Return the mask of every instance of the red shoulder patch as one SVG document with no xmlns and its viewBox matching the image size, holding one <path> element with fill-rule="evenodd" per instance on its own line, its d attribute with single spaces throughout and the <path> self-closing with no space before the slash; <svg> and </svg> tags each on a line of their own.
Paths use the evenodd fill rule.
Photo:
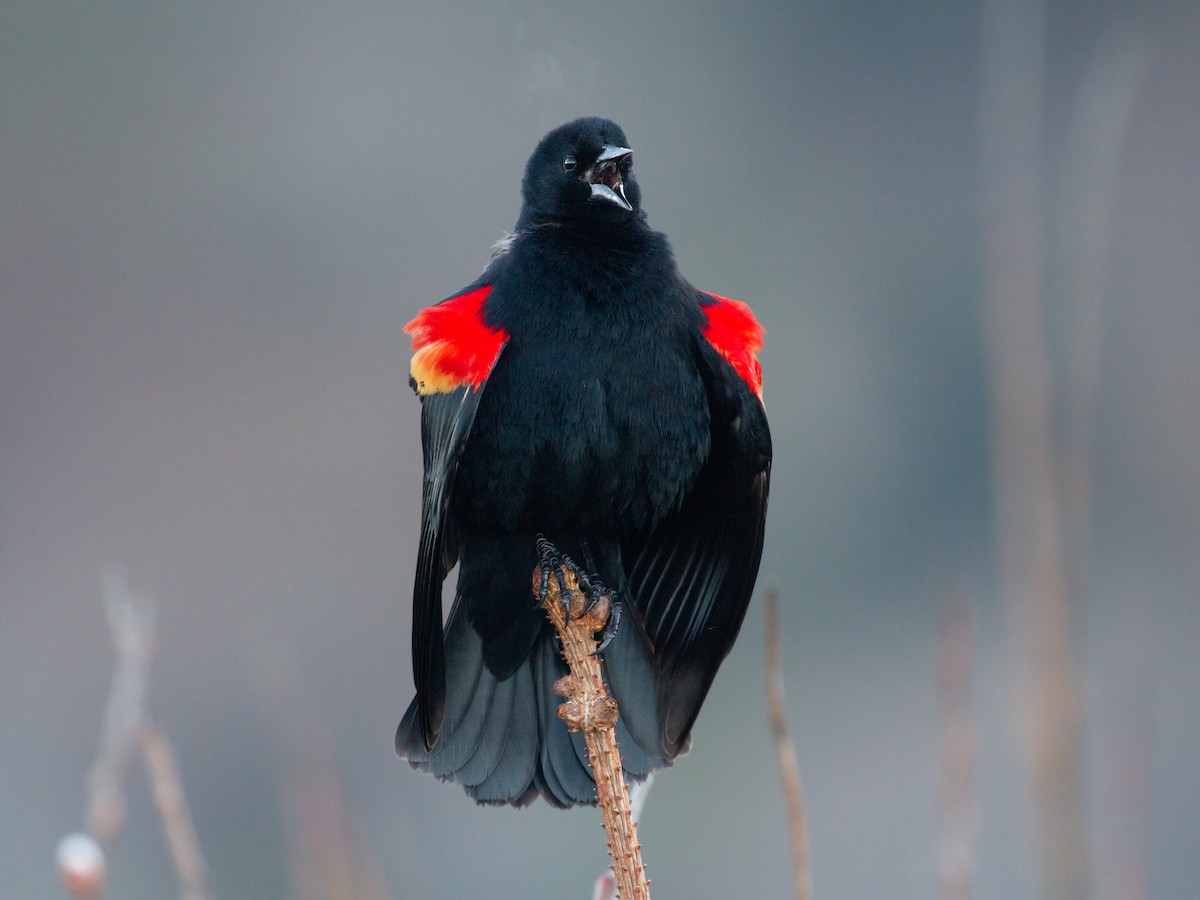
<svg viewBox="0 0 1200 900">
<path fill-rule="evenodd" d="M 409 369 L 416 392 L 422 396 L 450 392 L 466 383 L 477 390 L 487 378 L 508 336 L 504 329 L 494 329 L 485 324 L 482 317 L 482 306 L 493 287 L 486 285 L 422 310 L 403 330 L 412 337 L 414 354 Z"/>
<path fill-rule="evenodd" d="M 757 396 L 762 401 L 762 369 L 756 354 L 762 348 L 765 331 L 747 304 L 707 292 L 703 292 L 715 302 L 700 306 L 708 319 L 702 334 L 722 357 L 726 359 Z"/>
</svg>

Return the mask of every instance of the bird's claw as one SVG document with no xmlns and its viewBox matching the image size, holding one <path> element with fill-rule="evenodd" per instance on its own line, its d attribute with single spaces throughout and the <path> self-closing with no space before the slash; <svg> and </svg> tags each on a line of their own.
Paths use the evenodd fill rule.
<svg viewBox="0 0 1200 900">
<path fill-rule="evenodd" d="M 548 595 L 551 576 L 557 580 L 565 621 L 586 616 L 607 596 L 610 601 L 610 609 L 596 653 L 603 651 L 617 634 L 623 610 L 623 605 L 617 593 L 606 588 L 596 577 L 584 572 L 568 555 L 559 553 L 553 544 L 543 536 L 538 536 L 536 543 L 540 574 L 539 588 L 537 593 L 538 607 L 543 606 Z M 564 569 L 569 567 L 576 573 L 579 590 L 587 597 L 587 604 L 578 616 L 572 616 L 569 592 L 565 584 Z"/>
<path fill-rule="evenodd" d="M 622 604 L 617 593 L 608 589 L 596 578 L 585 573 L 581 572 L 579 576 L 579 587 L 588 599 L 587 604 L 580 617 L 590 614 L 601 601 L 607 597 L 610 602 L 610 611 L 603 630 L 601 642 L 596 649 L 597 653 L 601 652 L 612 640 L 616 635 L 623 610 Z"/>
<path fill-rule="evenodd" d="M 600 654 L 617 635 L 623 610 L 623 604 L 618 593 L 613 592 L 609 594 L 611 605 L 609 615 L 604 627 L 600 644 L 596 648 L 596 654 Z M 591 601 L 593 606 L 600 599 L 597 597 Z"/>
<path fill-rule="evenodd" d="M 559 555 L 553 544 L 540 534 L 536 540 L 536 550 L 539 562 L 540 577 L 539 588 L 537 594 L 537 603 L 539 607 L 543 605 L 549 592 L 550 581 L 551 575 L 562 565 Z"/>
<path fill-rule="evenodd" d="M 537 598 L 539 607 L 544 605 L 549 592 L 550 578 L 554 577 L 558 583 L 560 601 L 564 608 L 564 620 L 569 622 L 571 618 L 570 595 L 565 583 L 563 568 L 569 567 L 578 571 L 578 568 L 568 556 L 559 553 L 552 543 L 543 536 L 539 535 L 536 541 L 536 550 L 539 558 L 540 580 Z"/>
</svg>

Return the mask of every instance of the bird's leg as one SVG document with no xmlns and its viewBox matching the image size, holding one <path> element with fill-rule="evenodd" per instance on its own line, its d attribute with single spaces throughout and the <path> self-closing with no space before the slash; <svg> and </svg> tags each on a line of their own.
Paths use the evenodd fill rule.
<svg viewBox="0 0 1200 900">
<path fill-rule="evenodd" d="M 557 580 L 559 593 L 564 610 L 564 621 L 569 622 L 574 618 L 582 618 L 589 615 L 601 602 L 607 599 L 610 605 L 608 615 L 604 625 L 600 643 L 595 652 L 601 652 L 617 634 L 623 610 L 623 606 L 618 593 L 605 587 L 596 576 L 590 575 L 582 569 L 566 554 L 561 554 L 549 540 L 539 535 L 536 542 L 536 550 L 538 555 L 539 583 L 537 594 L 539 607 L 544 604 L 549 592 L 551 576 Z M 564 571 L 568 567 L 576 577 L 579 590 L 586 599 L 583 609 L 573 616 L 570 601 L 570 594 L 565 581 Z M 583 548 L 591 569 L 596 567 L 585 541 Z"/>
</svg>

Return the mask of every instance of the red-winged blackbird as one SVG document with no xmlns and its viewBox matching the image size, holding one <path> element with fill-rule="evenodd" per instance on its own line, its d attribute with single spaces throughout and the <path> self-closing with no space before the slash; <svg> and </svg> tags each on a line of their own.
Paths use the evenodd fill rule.
<svg viewBox="0 0 1200 900">
<path fill-rule="evenodd" d="M 636 778 L 669 763 L 689 746 L 691 725 L 743 621 L 760 563 L 772 445 L 761 399 L 761 327 L 745 304 L 696 290 L 678 272 L 666 237 L 647 226 L 623 131 L 612 121 L 585 117 L 552 131 L 540 142 L 525 169 L 521 216 L 480 277 L 467 288 L 419 314 L 405 329 L 413 338 L 411 382 L 421 399 L 425 474 L 412 638 L 416 696 L 397 730 L 397 752 L 415 767 L 459 783 L 480 803 L 525 805 L 540 793 L 555 806 L 596 802 L 582 738 L 557 719 L 553 682 L 565 672 L 551 628 L 531 593 L 537 535 L 543 535 L 624 599 L 625 614 L 603 655 L 605 676 L 619 707 L 618 737 L 626 773 Z M 458 562 L 457 596 L 443 629 L 441 584 Z"/>
</svg>

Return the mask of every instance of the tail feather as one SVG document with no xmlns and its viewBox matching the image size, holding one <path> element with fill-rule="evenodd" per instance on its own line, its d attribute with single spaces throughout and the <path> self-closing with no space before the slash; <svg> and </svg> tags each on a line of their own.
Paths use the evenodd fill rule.
<svg viewBox="0 0 1200 900">
<path fill-rule="evenodd" d="M 633 738 L 623 718 L 618 718 L 616 729 L 618 745 L 620 749 L 623 770 L 629 780 L 640 781 L 653 772 L 671 764 L 661 757 L 650 754 Z"/>
<path fill-rule="evenodd" d="M 485 778 L 476 784 L 465 784 L 468 795 L 481 804 L 511 804 L 523 807 L 536 798 L 537 792 L 534 786 L 534 777 L 537 767 L 539 738 L 536 696 L 530 666 L 520 667 L 510 680 L 513 687 L 507 733 L 503 737 L 503 748 L 495 765 Z"/>
<path fill-rule="evenodd" d="M 557 717 L 556 710 L 562 699 L 553 692 L 552 685 L 558 678 L 567 673 L 567 668 L 556 651 L 551 637 L 548 632 L 538 643 L 535 653 L 535 682 L 541 694 L 538 705 L 542 746 L 539 763 L 545 782 L 550 791 L 546 798 L 554 805 L 565 807 L 581 804 L 593 804 L 596 799 L 595 782 L 586 763 L 586 750 L 582 760 L 574 745 L 575 738 L 582 742 L 582 736 L 571 734 Z"/>
<path fill-rule="evenodd" d="M 616 635 L 604 652 L 604 673 L 612 694 L 619 707 L 619 721 L 641 750 L 648 756 L 657 760 L 653 767 L 660 768 L 671 761 L 662 750 L 660 721 L 657 703 L 656 679 L 650 644 L 636 614 L 628 611 L 621 621 Z M 624 754 L 626 741 L 620 741 Z M 633 604 L 627 598 L 625 606 L 629 607 Z"/>
<path fill-rule="evenodd" d="M 430 769 L 434 775 L 443 778 L 454 775 L 464 767 L 478 748 L 486 725 L 493 708 L 492 700 L 498 683 L 483 664 L 482 645 L 478 635 L 457 608 L 452 611 L 446 634 L 447 664 L 447 701 L 442 733 L 430 757 Z"/>
<path fill-rule="evenodd" d="M 511 729 L 511 722 L 514 709 L 514 696 L 518 680 L 514 677 L 497 683 L 490 699 L 484 726 L 480 733 L 477 747 L 469 759 L 457 770 L 456 777 L 466 788 L 479 785 L 489 777 L 502 757 Z"/>
<path fill-rule="evenodd" d="M 508 640 L 511 627 L 496 610 L 506 609 L 520 619 L 532 606 L 527 586 L 503 577 L 486 578 L 471 565 L 460 571 L 459 593 L 445 629 L 446 699 L 442 730 L 434 747 L 426 751 L 419 724 L 419 698 L 413 701 L 400 724 L 396 738 L 397 753 L 417 769 L 429 772 L 441 780 L 458 782 L 480 804 L 526 805 L 540 794 L 557 807 L 596 803 L 596 793 L 583 735 L 569 733 L 555 712 L 563 699 L 553 692 L 553 683 L 568 670 L 558 652 L 555 635 L 547 622 L 535 620 L 523 651 Z M 604 654 L 604 674 L 619 708 L 617 736 L 627 777 L 636 781 L 672 761 L 662 748 L 660 723 L 656 705 L 657 683 L 650 644 L 636 615 L 628 612 Z M 619 568 L 619 551 L 599 546 L 600 574 L 624 593 L 626 589 Z"/>
</svg>

